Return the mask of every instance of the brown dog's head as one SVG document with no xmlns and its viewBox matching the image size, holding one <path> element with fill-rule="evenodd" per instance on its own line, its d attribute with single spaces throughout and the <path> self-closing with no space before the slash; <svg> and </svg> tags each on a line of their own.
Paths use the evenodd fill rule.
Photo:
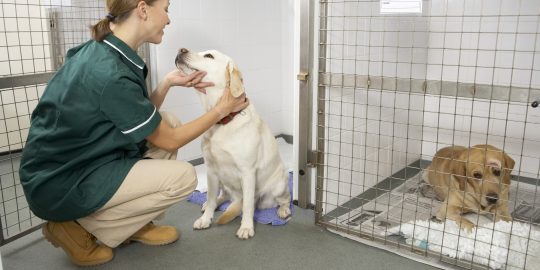
<svg viewBox="0 0 540 270">
<path fill-rule="evenodd" d="M 510 174 L 515 164 L 514 160 L 501 150 L 490 145 L 476 145 L 456 153 L 457 160 L 454 164 L 453 169 L 453 173 L 459 180 L 460 189 L 464 191 L 469 195 L 474 197 L 475 199 L 482 207 L 487 208 L 493 205 L 500 203 L 501 199 L 507 200 L 511 178 Z"/>
</svg>

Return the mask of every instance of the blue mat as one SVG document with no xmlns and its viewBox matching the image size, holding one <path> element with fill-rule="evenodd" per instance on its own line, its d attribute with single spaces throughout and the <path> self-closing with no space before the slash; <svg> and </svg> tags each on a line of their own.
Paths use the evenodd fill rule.
<svg viewBox="0 0 540 270">
<path fill-rule="evenodd" d="M 259 223 L 266 224 L 270 224 L 274 226 L 277 226 L 286 224 L 290 218 L 290 217 L 284 220 L 280 218 L 277 214 L 277 207 L 273 208 L 265 209 L 256 209 L 254 213 L 254 220 Z M 207 193 L 205 192 L 194 191 L 188 198 L 188 201 L 202 206 L 202 205 L 207 199 Z M 290 204 L 291 216 L 294 212 L 294 207 L 292 201 L 293 193 L 293 181 L 292 172 L 289 172 L 289 177 L 288 181 L 289 191 L 291 195 L 291 202 Z M 217 211 L 224 211 L 229 205 L 231 201 L 226 201 L 217 208 Z"/>
</svg>

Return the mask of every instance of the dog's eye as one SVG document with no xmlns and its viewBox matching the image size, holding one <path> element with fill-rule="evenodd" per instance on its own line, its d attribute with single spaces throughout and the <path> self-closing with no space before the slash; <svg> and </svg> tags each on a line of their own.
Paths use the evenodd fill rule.
<svg viewBox="0 0 540 270">
<path fill-rule="evenodd" d="M 482 174 L 478 172 L 474 172 L 473 176 L 475 177 L 473 178 L 482 179 L 483 175 Z"/>
<path fill-rule="evenodd" d="M 493 169 L 493 174 L 496 176 L 500 176 L 501 171 L 498 169 Z"/>
<path fill-rule="evenodd" d="M 211 54 L 205 54 L 204 56 L 205 58 L 209 58 L 214 59 L 213 55 Z"/>
</svg>

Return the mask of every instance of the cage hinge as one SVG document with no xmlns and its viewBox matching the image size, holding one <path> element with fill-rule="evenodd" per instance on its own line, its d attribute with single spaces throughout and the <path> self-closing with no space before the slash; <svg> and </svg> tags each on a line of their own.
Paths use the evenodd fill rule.
<svg viewBox="0 0 540 270">
<path fill-rule="evenodd" d="M 315 168 L 317 166 L 318 162 L 318 151 L 312 151 L 309 153 L 310 159 L 308 161 L 307 166 L 313 168 Z"/>
</svg>

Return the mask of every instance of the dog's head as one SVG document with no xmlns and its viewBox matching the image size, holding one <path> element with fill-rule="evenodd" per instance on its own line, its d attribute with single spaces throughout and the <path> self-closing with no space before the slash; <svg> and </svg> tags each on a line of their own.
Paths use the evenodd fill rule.
<svg viewBox="0 0 540 270">
<path fill-rule="evenodd" d="M 457 158 L 453 166 L 453 174 L 459 181 L 460 189 L 471 195 L 485 208 L 501 203 L 501 199 L 507 199 L 511 177 L 510 173 L 514 167 L 515 163 L 513 159 L 501 150 L 490 145 L 475 145 L 456 154 Z"/>
<path fill-rule="evenodd" d="M 244 93 L 244 88 L 242 75 L 236 65 L 230 57 L 216 50 L 211 50 L 199 52 L 191 52 L 185 48 L 181 48 L 176 57 L 175 62 L 176 66 L 185 73 L 188 74 L 199 70 L 207 72 L 207 75 L 203 78 L 203 82 L 213 82 L 215 86 L 207 88 L 207 94 L 221 97 L 224 88 L 228 87 L 234 97 L 237 97 Z"/>
</svg>

